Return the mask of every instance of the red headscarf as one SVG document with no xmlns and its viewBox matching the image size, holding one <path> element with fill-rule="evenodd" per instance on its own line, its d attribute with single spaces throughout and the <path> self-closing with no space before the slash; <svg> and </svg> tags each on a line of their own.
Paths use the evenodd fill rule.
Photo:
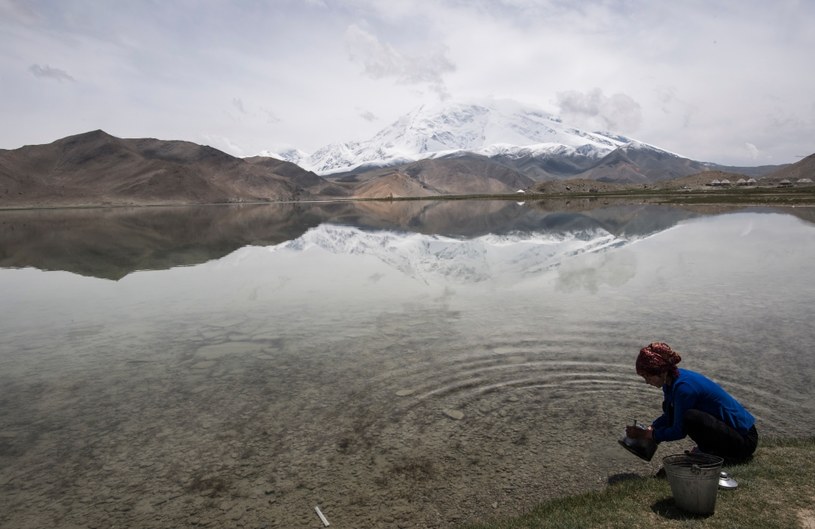
<svg viewBox="0 0 815 529">
<path fill-rule="evenodd" d="M 670 373 L 675 379 L 678 375 L 678 370 L 676 366 L 681 360 L 681 356 L 672 350 L 670 346 L 663 342 L 654 342 L 641 349 L 636 361 L 636 370 L 639 375 L 660 375 L 664 373 Z"/>
</svg>

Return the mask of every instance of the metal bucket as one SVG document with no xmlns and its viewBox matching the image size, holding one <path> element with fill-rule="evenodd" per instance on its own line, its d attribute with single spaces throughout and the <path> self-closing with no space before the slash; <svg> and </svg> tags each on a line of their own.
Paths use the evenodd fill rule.
<svg viewBox="0 0 815 529">
<path fill-rule="evenodd" d="M 668 456 L 663 459 L 663 463 L 675 502 L 678 507 L 690 513 L 708 515 L 714 512 L 719 483 L 720 474 L 723 458 L 708 454 L 699 453 L 695 454 L 681 454 Z"/>
</svg>

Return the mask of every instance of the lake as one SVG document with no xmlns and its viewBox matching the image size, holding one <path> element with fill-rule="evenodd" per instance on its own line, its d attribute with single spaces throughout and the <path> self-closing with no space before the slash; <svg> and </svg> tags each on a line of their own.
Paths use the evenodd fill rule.
<svg viewBox="0 0 815 529">
<path fill-rule="evenodd" d="M 684 357 L 680 367 L 701 371 L 722 384 L 757 417 L 760 436 L 806 436 L 815 428 L 813 385 L 815 218 L 814 208 L 733 210 L 575 200 L 566 202 L 450 201 L 300 204 L 0 212 L 0 527 L 321 527 L 315 506 L 337 527 L 439 527 L 521 513 L 547 498 L 599 488 L 632 475 L 653 475 L 662 457 L 690 447 L 687 441 L 662 444 L 652 462 L 639 461 L 616 444 L 626 423 L 651 420 L 660 413 L 661 392 L 643 383 L 633 370 L 638 349 L 655 339 L 668 342 Z"/>
</svg>

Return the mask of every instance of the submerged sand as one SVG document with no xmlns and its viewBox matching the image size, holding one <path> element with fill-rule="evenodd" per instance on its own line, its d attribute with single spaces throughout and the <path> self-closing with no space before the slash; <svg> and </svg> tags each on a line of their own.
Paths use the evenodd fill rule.
<svg viewBox="0 0 815 529">
<path fill-rule="evenodd" d="M 0 526 L 17 528 L 64 527 L 321 527 L 315 505 L 335 527 L 441 527 L 524 512 L 545 499 L 600 488 L 626 474 L 649 475 L 656 470 L 660 452 L 651 464 L 636 459 L 616 444 L 618 433 L 633 412 L 648 413 L 638 391 L 618 395 L 616 404 L 600 410 L 597 400 L 609 392 L 591 392 L 591 382 L 570 389 L 568 381 L 598 375 L 552 364 L 544 370 L 532 349 L 497 350 L 465 367 L 474 372 L 444 382 L 421 368 L 437 361 L 410 341 L 409 331 L 389 327 L 404 348 L 398 357 L 387 359 L 376 349 L 353 349 L 351 339 L 338 340 L 332 350 L 286 355 L 287 345 L 271 337 L 247 335 L 210 328 L 197 330 L 198 343 L 165 343 L 165 350 L 140 351 L 122 335 L 119 358 L 94 366 L 93 350 L 109 346 L 102 329 L 87 329 L 81 337 L 89 362 L 70 361 L 61 373 L 30 372 L 4 385 L 0 442 Z M 541 383 L 490 385 L 482 377 L 490 371 L 513 371 L 515 381 L 525 374 Z M 628 375 L 613 367 L 606 375 L 622 379 Z M 331 361 L 352 353 L 354 362 Z M 565 375 L 548 379 L 542 371 Z"/>
</svg>

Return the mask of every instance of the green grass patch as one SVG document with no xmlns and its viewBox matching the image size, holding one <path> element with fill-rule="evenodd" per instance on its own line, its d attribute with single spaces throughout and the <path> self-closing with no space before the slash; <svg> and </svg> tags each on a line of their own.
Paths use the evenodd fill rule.
<svg viewBox="0 0 815 529">
<path fill-rule="evenodd" d="M 762 440 L 753 460 L 748 464 L 732 466 L 725 468 L 740 484 L 736 490 L 719 490 L 714 515 L 704 517 L 687 514 L 676 507 L 667 479 L 654 477 L 635 477 L 609 485 L 604 490 L 550 501 L 536 507 L 527 514 L 515 518 L 496 520 L 478 525 L 467 525 L 467 529 L 548 529 L 635 528 L 774 529 L 809 528 L 815 525 L 815 437 L 801 440 Z"/>
<path fill-rule="evenodd" d="M 408 197 L 349 198 L 344 200 L 365 202 L 366 201 L 381 202 L 422 201 L 483 200 L 537 201 L 551 199 L 561 200 L 582 199 L 607 200 L 648 200 L 654 203 L 677 204 L 730 204 L 787 206 L 796 205 L 815 205 L 815 186 L 795 188 L 738 188 L 691 190 L 644 188 L 623 189 L 591 192 L 542 193 L 482 194 L 439 195 Z"/>
</svg>

